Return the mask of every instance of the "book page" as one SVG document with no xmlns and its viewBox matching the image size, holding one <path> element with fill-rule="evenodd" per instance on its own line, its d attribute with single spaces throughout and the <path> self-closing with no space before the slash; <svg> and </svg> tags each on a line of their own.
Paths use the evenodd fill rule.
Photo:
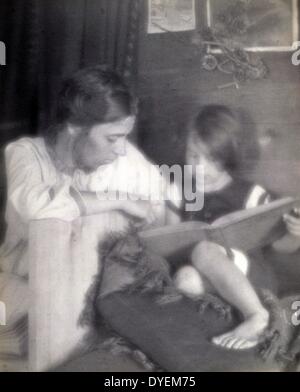
<svg viewBox="0 0 300 392">
<path fill-rule="evenodd" d="M 231 224 L 245 219 L 251 217 L 259 215 L 263 213 L 268 213 L 268 212 L 272 213 L 276 211 L 282 207 L 284 208 L 285 212 L 293 208 L 293 204 L 300 204 L 300 199 L 295 199 L 290 197 L 286 197 L 272 202 L 264 205 L 259 206 L 254 208 L 241 210 L 228 214 L 217 219 L 213 223 L 213 227 L 223 227 Z"/>
<path fill-rule="evenodd" d="M 144 231 L 139 234 L 146 246 L 165 257 L 166 257 L 176 252 L 199 242 L 203 240 L 207 239 L 207 235 L 210 225 L 202 222 L 185 222 L 172 226 L 168 226 Z"/>
<path fill-rule="evenodd" d="M 230 214 L 219 219 L 211 226 L 210 239 L 227 247 L 232 247 L 246 251 L 263 247 L 275 241 L 286 233 L 286 227 L 282 218 L 285 213 L 289 213 L 295 206 L 299 205 L 299 199 L 285 198 L 266 205 L 248 210 L 240 211 Z"/>
</svg>

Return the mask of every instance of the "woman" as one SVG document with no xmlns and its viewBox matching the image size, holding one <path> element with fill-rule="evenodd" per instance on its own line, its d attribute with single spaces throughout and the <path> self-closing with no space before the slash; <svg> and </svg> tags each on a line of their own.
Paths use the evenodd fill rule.
<svg viewBox="0 0 300 392">
<path fill-rule="evenodd" d="M 0 252 L 0 300 L 6 305 L 6 324 L 10 328 L 27 313 L 29 306 L 28 277 L 28 246 L 29 224 L 32 220 L 55 218 L 70 222 L 79 217 L 99 214 L 104 212 L 117 211 L 135 222 L 153 222 L 162 211 L 162 204 L 156 208 L 148 201 L 136 199 L 110 197 L 108 190 L 134 193 L 140 190 L 151 200 L 151 187 L 147 182 L 144 173 L 150 171 L 151 164 L 127 139 L 134 126 L 137 112 L 136 101 L 120 77 L 112 71 L 99 66 L 95 66 L 80 70 L 64 83 L 58 98 L 56 114 L 52 125 L 45 133 L 43 137 L 23 138 L 9 144 L 5 150 L 8 189 L 7 194 L 6 219 L 7 227 L 6 238 Z M 157 170 L 153 181 L 159 186 L 161 178 Z M 117 187 L 109 189 L 110 182 Z M 118 179 L 121 183 L 121 189 L 118 189 Z"/>
</svg>

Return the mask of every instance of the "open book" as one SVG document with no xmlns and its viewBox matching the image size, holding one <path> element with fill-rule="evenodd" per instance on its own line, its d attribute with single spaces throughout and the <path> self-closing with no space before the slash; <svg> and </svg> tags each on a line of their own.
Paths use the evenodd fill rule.
<svg viewBox="0 0 300 392">
<path fill-rule="evenodd" d="M 219 218 L 210 225 L 202 222 L 195 221 L 185 222 L 170 226 L 146 230 L 140 233 L 140 237 L 146 245 L 158 253 L 166 257 L 173 254 L 178 251 L 191 246 L 203 240 L 209 240 L 223 246 L 227 249 L 233 248 L 248 251 L 268 245 L 281 237 L 287 232 L 283 220 L 283 215 L 292 212 L 293 208 L 300 207 L 300 199 L 287 197 L 267 204 L 251 209 L 234 212 Z"/>
</svg>

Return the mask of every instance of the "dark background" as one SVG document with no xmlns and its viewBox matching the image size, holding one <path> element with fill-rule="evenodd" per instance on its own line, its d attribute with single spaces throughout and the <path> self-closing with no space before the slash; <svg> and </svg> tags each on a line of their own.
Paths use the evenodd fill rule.
<svg viewBox="0 0 300 392">
<path fill-rule="evenodd" d="M 159 163 L 177 163 L 181 161 L 186 120 L 201 105 L 214 102 L 227 104 L 242 111 L 248 143 L 256 131 L 261 144 L 261 157 L 257 169 L 253 172 L 252 167 L 245 165 L 246 174 L 263 183 L 266 187 L 283 194 L 300 192 L 300 133 L 299 68 L 291 64 L 291 53 L 263 53 L 262 56 L 270 71 L 267 79 L 248 82 L 238 89 L 230 88 L 220 90 L 218 86 L 232 81 L 232 77 L 217 71 L 209 72 L 202 69 L 199 56 L 195 56 L 191 42 L 192 32 L 177 33 L 147 34 L 147 0 L 0 0 L 0 40 L 5 42 L 7 49 L 7 66 L 0 66 L 0 141 L 2 148 L 7 142 L 25 134 L 38 134 L 50 121 L 56 95 L 62 78 L 83 66 L 101 63 L 108 64 L 122 74 L 136 91 L 140 99 L 139 127 L 133 137 L 150 158 Z M 204 0 L 196 0 L 198 28 L 204 25 Z M 3 160 L 0 169 L 0 186 L 3 206 L 5 191 L 5 178 Z"/>
</svg>

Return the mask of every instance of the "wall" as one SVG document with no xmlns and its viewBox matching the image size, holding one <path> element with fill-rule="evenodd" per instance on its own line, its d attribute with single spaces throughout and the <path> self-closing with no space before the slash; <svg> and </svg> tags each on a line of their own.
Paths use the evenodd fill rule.
<svg viewBox="0 0 300 392">
<path fill-rule="evenodd" d="M 181 160 L 186 121 L 199 106 L 210 103 L 224 103 L 243 111 L 245 128 L 250 140 L 256 128 L 260 136 L 271 134 L 271 139 L 262 139 L 261 158 L 258 168 L 254 174 L 255 178 L 269 188 L 281 193 L 300 192 L 300 92 L 299 88 L 300 68 L 292 65 L 290 53 L 264 53 L 262 56 L 269 68 L 269 76 L 264 80 L 254 81 L 241 85 L 239 89 L 231 88 L 221 89 L 217 87 L 232 81 L 232 77 L 218 71 L 208 72 L 201 68 L 200 58 L 195 55 L 190 44 L 191 32 L 182 33 L 146 34 L 146 6 L 145 8 L 140 33 L 139 62 L 139 93 L 141 101 L 140 136 L 140 143 L 148 155 L 158 163 L 175 163 Z M 248 175 L 253 176 L 252 170 Z"/>
</svg>

